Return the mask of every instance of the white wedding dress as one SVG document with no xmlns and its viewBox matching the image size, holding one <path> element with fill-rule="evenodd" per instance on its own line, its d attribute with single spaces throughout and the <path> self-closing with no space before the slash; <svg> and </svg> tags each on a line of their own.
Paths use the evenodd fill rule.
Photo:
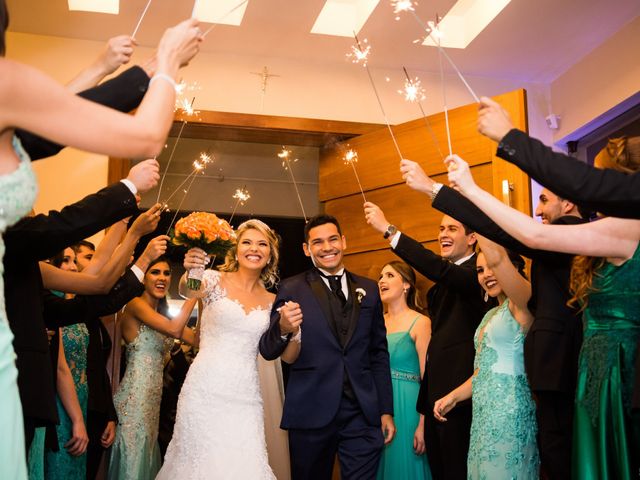
<svg viewBox="0 0 640 480">
<path fill-rule="evenodd" d="M 163 466 L 156 478 L 169 480 L 182 479 L 226 479 L 251 480 L 276 479 L 268 462 L 264 429 L 263 406 L 257 368 L 258 341 L 269 325 L 270 309 L 256 309 L 246 313 L 241 304 L 227 297 L 225 290 L 219 285 L 220 271 L 206 270 L 202 285 L 206 295 L 203 299 L 204 306 L 200 329 L 200 349 L 188 373 L 179 397 L 173 437 L 168 447 Z"/>
</svg>

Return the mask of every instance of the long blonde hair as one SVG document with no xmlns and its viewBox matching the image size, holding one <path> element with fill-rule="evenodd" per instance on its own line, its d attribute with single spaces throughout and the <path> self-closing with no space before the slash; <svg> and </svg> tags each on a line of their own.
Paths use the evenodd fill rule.
<svg viewBox="0 0 640 480">
<path fill-rule="evenodd" d="M 234 272 L 238 270 L 239 266 L 237 255 L 237 246 L 240 242 L 242 237 L 248 230 L 253 229 L 261 233 L 266 237 L 269 244 L 270 254 L 270 258 L 267 264 L 262 270 L 260 277 L 266 288 L 270 288 L 276 284 L 278 280 L 279 245 L 280 243 L 278 235 L 267 225 L 263 222 L 257 219 L 251 219 L 242 223 L 236 230 L 237 241 L 228 251 L 225 258 L 225 263 L 217 268 L 221 271 L 226 272 Z"/>
<path fill-rule="evenodd" d="M 609 168 L 626 173 L 634 173 L 640 170 L 640 136 L 630 138 L 624 137 L 609 139 L 608 144 L 597 154 L 595 162 L 599 168 Z M 568 306 L 580 306 L 580 310 L 584 310 L 588 303 L 588 295 L 592 292 L 596 291 L 593 287 L 594 278 L 598 275 L 598 270 L 605 264 L 605 259 L 600 257 L 576 256 L 573 260 L 570 278 L 570 292 L 574 295 L 568 302 Z"/>
</svg>

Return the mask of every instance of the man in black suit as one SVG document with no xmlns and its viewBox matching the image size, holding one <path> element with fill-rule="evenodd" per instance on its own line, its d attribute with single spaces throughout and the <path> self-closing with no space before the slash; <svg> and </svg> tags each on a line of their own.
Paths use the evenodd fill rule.
<svg viewBox="0 0 640 480">
<path fill-rule="evenodd" d="M 7 315 L 14 337 L 14 347 L 18 372 L 18 384 L 25 423 L 25 439 L 28 450 L 36 427 L 56 424 L 58 420 L 55 402 L 54 384 L 50 381 L 54 376 L 50 363 L 48 342 L 43 315 L 42 293 L 43 287 L 38 261 L 49 258 L 65 248 L 111 225 L 121 219 L 138 212 L 135 194 L 151 189 L 157 182 L 157 163 L 146 162 L 133 168 L 126 182 L 119 182 L 57 212 L 25 218 L 6 230 L 4 235 L 6 250 L 4 261 L 5 297 Z"/>
<path fill-rule="evenodd" d="M 342 255 L 347 244 L 337 221 L 333 216 L 321 215 L 309 220 L 305 227 L 304 253 L 312 259 L 315 268 L 282 281 L 273 307 L 270 327 L 260 339 L 260 352 L 266 360 L 273 360 L 282 354 L 290 341 L 302 341 L 297 359 L 292 364 L 286 392 L 281 427 L 288 430 L 293 480 L 331 479 L 336 451 L 340 462 L 342 479 L 375 480 L 383 444 L 391 441 L 395 433 L 391 379 L 385 327 L 377 284 L 373 281 L 346 271 Z M 299 329 L 299 321 L 304 314 L 304 334 Z M 299 339 L 291 338 L 296 331 Z"/>
<path fill-rule="evenodd" d="M 399 232 L 396 227 L 388 222 L 379 207 L 369 202 L 364 204 L 367 222 L 389 239 L 394 252 L 419 272 L 436 283 L 427 293 L 428 313 L 431 319 L 432 333 L 428 348 L 425 372 L 421 385 L 417 406 L 418 411 L 425 416 L 425 445 L 433 477 L 437 479 L 466 479 L 471 420 L 471 401 L 461 402 L 450 412 L 446 423 L 437 422 L 433 415 L 433 406 L 436 401 L 466 381 L 473 373 L 475 351 L 473 338 L 477 327 L 486 311 L 495 304 L 484 301 L 482 288 L 477 281 L 475 247 L 476 243 L 475 234 L 464 225 L 453 218 L 445 215 L 441 221 L 439 237 L 440 255 L 435 254 L 413 239 Z"/>
<path fill-rule="evenodd" d="M 567 306 L 567 302 L 571 297 L 569 290 L 569 278 L 573 255 L 532 249 L 517 241 L 498 226 L 482 211 L 458 192 L 446 186 L 441 186 L 432 201 L 433 207 L 464 222 L 480 234 L 519 254 L 532 259 L 531 272 L 532 294 L 528 306 L 535 318 L 526 338 L 524 348 L 525 367 L 530 387 L 536 398 L 538 429 L 538 441 L 542 470 L 546 477 L 552 479 L 571 478 L 571 462 L 572 430 L 578 358 L 582 337 L 581 314 L 575 309 Z M 545 188 L 541 192 L 535 213 L 545 223 L 572 225 L 584 222 L 575 204 L 559 197 Z M 402 169 L 411 188 L 426 193 L 432 192 L 436 183 L 428 177 L 416 162 L 403 160 Z"/>
</svg>

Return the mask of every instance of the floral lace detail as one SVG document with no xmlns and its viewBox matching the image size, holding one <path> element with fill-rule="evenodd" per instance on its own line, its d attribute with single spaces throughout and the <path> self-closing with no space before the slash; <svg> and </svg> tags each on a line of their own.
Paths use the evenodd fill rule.
<svg viewBox="0 0 640 480">
<path fill-rule="evenodd" d="M 511 315 L 506 302 L 488 312 L 476 331 L 476 349 L 475 368 L 479 371 L 472 381 L 472 421 L 470 446 L 468 456 L 468 478 L 480 479 L 510 478 L 537 479 L 539 460 L 536 442 L 537 429 L 534 404 L 525 374 L 500 372 L 508 369 L 514 372 L 523 371 L 523 336 L 520 326 Z"/>
<path fill-rule="evenodd" d="M 259 308 L 246 312 L 241 304 L 227 297 L 220 283 L 220 272 L 208 270 L 203 279 L 205 293 L 200 335 L 200 350 L 189 370 L 180 395 L 173 438 L 167 450 L 164 464 L 157 478 L 172 480 L 176 478 L 207 479 L 212 477 L 212 472 L 224 472 L 225 479 L 275 479 L 268 462 L 264 429 L 263 407 L 257 369 L 258 341 L 269 325 L 269 309 Z"/>
</svg>

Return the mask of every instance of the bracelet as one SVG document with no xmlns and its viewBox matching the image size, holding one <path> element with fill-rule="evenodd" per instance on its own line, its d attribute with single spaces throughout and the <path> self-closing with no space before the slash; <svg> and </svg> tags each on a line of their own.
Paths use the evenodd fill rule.
<svg viewBox="0 0 640 480">
<path fill-rule="evenodd" d="M 301 326 L 300 328 L 299 326 L 298 332 L 290 338 L 290 341 L 295 342 L 299 344 L 301 344 L 302 338 L 301 334 L 302 332 Z"/>
<path fill-rule="evenodd" d="M 433 201 L 438 194 L 443 185 L 442 183 L 434 183 L 430 192 L 428 192 L 428 195 L 432 201 Z"/>
<path fill-rule="evenodd" d="M 164 73 L 157 73 L 150 79 L 149 83 L 149 87 L 156 80 L 161 79 L 166 81 L 171 84 L 174 89 L 177 87 L 176 83 L 174 79 L 168 75 Z"/>
</svg>

